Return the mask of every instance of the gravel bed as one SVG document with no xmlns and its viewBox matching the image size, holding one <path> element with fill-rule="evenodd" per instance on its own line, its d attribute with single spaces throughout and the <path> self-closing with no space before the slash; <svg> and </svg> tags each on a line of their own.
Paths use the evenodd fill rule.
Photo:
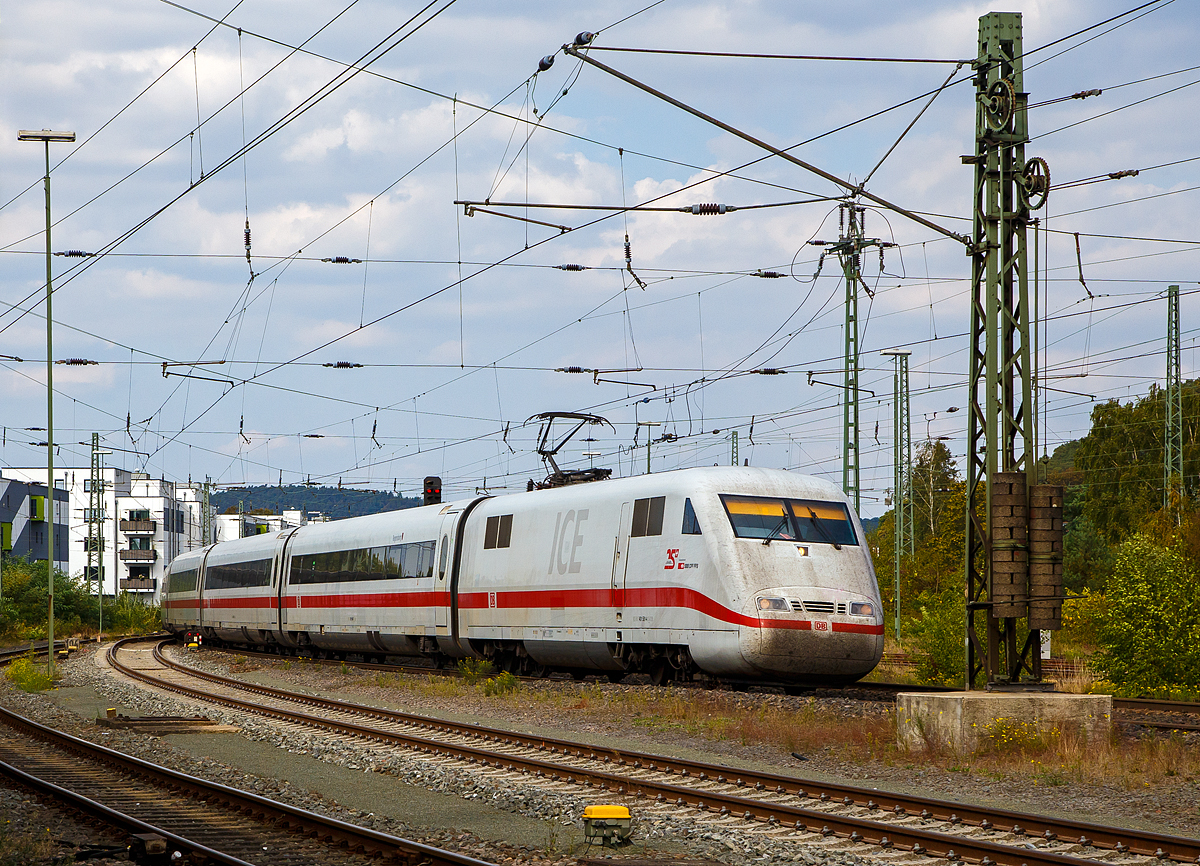
<svg viewBox="0 0 1200 866">
<path fill-rule="evenodd" d="M 385 749 L 349 738 L 331 737 L 206 705 L 202 712 L 218 722 L 240 725 L 242 737 L 343 767 L 384 774 L 413 785 L 528 816 L 560 828 L 542 847 L 505 845 L 466 833 L 416 826 L 344 806 L 284 780 L 254 776 L 214 760 L 194 757 L 156 738 L 122 730 L 98 729 L 76 714 L 58 707 L 42 696 L 20 693 L 5 682 L 0 688 L 0 702 L 18 712 L 65 731 L 146 760 L 367 827 L 499 863 L 571 864 L 582 851 L 582 811 L 587 802 L 578 792 L 522 784 L 509 775 L 493 777 L 402 750 Z M 821 866 L 857 866 L 871 861 L 847 852 L 784 841 L 758 827 L 751 829 L 716 827 L 711 822 L 635 809 L 635 846 L 618 853 L 642 857 L 669 856 L 716 860 L 736 866 L 754 863 L 791 862 Z M 80 652 L 63 665 L 63 686 L 86 686 L 144 715 L 189 715 L 197 712 L 197 705 L 139 688 L 96 666 L 93 650 Z M 228 670 L 208 658 L 197 665 L 220 673 Z M 606 851 L 593 847 L 589 856 L 602 856 Z"/>
<path fill-rule="evenodd" d="M 40 803 L 29 791 L 16 787 L 9 787 L 7 780 L 0 780 L 0 863 L 21 864 L 25 866 L 47 866 L 75 861 L 78 854 L 82 849 L 125 845 L 124 840 L 96 830 L 78 821 L 72 813 Z M 96 866 L 134 866 L 133 862 L 122 856 L 106 857 L 87 860 Z"/>
<path fill-rule="evenodd" d="M 1137 787 L 1066 781 L 1052 767 L 1034 775 L 1007 775 L 934 762 L 885 750 L 869 760 L 852 760 L 831 746 L 805 754 L 801 763 L 779 747 L 728 739 L 714 741 L 689 734 L 681 728 L 652 732 L 636 719 L 615 718 L 538 699 L 527 702 L 481 701 L 477 695 L 448 696 L 376 688 L 373 672 L 342 674 L 337 667 L 292 662 L 288 669 L 278 662 L 253 660 L 230 667 L 238 654 L 207 650 L 200 654 L 179 654 L 184 663 L 213 673 L 236 676 L 351 701 L 397 708 L 412 712 L 605 744 L 616 742 L 628 748 L 761 768 L 799 776 L 843 781 L 857 785 L 1108 824 L 1200 837 L 1200 777 L 1178 777 L 1164 784 L 1138 783 Z M 814 696 L 793 697 L 771 692 L 719 692 L 723 701 L 748 711 L 769 707 L 798 711 L 811 707 L 846 720 L 885 717 L 894 710 L 890 702 L 848 698 L 844 693 L 821 690 Z M 523 691 L 579 696 L 581 685 L 564 679 L 522 683 Z M 1157 730 L 1117 723 L 1117 733 L 1129 740 L 1164 736 Z M 586 687 L 606 693 L 643 691 L 644 685 L 588 683 Z M 1178 737 L 1192 755 L 1200 751 L 1200 732 Z"/>
</svg>

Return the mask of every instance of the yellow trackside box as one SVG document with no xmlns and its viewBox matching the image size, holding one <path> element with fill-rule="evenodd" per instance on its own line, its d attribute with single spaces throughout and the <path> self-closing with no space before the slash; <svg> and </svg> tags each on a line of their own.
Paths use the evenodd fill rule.
<svg viewBox="0 0 1200 866">
<path fill-rule="evenodd" d="M 586 807 L 583 814 L 584 826 L 584 836 L 589 845 L 598 843 L 604 846 L 614 847 L 628 843 L 631 832 L 631 817 L 628 807 L 613 805 L 592 805 Z"/>
</svg>

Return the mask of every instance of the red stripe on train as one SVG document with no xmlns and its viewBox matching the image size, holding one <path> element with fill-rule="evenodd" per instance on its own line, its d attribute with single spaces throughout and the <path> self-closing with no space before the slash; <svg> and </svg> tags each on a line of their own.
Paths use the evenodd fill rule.
<svg viewBox="0 0 1200 866">
<path fill-rule="evenodd" d="M 620 590 L 600 589 L 574 589 L 499 591 L 493 594 L 488 592 L 460 593 L 459 608 L 470 610 L 495 609 L 522 609 L 654 607 L 691 609 L 717 620 L 747 627 L 778 629 L 812 630 L 812 621 L 804 620 L 753 617 L 737 613 L 694 589 L 683 587 L 656 587 Z M 319 609 L 400 607 L 449 607 L 450 593 L 445 591 L 422 591 L 405 593 L 294 595 L 284 597 L 284 607 L 291 609 Z M 274 596 L 204 598 L 204 607 L 210 609 L 243 608 L 276 608 Z M 885 631 L 882 624 L 831 622 L 833 632 L 880 635 Z M 168 607 L 195 607 L 195 600 L 166 601 Z"/>
</svg>

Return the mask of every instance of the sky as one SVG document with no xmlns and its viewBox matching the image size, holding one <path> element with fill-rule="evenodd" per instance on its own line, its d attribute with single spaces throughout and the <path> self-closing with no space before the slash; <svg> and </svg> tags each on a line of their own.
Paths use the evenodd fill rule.
<svg viewBox="0 0 1200 866">
<path fill-rule="evenodd" d="M 46 415 L 44 148 L 16 140 L 17 129 L 75 130 L 76 143 L 51 145 L 53 251 L 105 252 L 91 257 L 54 256 L 54 358 L 98 362 L 54 366 L 57 465 L 88 466 L 90 434 L 99 432 L 113 466 L 223 485 L 314 482 L 417 493 L 424 475 L 441 475 L 447 497 L 518 489 L 545 476 L 532 415 L 553 410 L 601 414 L 611 425 L 588 427 L 559 452 L 562 467 L 610 466 L 618 476 L 645 472 L 647 433 L 652 471 L 731 462 L 731 431 L 737 430 L 740 460 L 841 481 L 844 288 L 837 261 L 809 241 L 838 239 L 840 188 L 560 50 L 583 30 L 597 33 L 591 57 L 847 181 L 955 232 L 970 232 L 975 111 L 969 64 L 738 58 L 604 51 L 610 47 L 937 60 L 972 59 L 985 3 L 930 0 L 892 4 L 675 0 L 357 2 L 20 0 L 5 5 L 0 46 L 0 466 L 43 465 Z M 1043 394 L 1039 449 L 1084 436 L 1097 401 L 1136 399 L 1165 378 L 1166 286 L 1180 284 L 1184 377 L 1196 375 L 1200 304 L 1196 271 L 1200 12 L 1189 2 L 1123 0 L 1026 0 L 1001 7 L 1023 13 L 1032 155 L 1047 159 L 1053 182 L 1038 238 Z M 892 363 L 881 350 L 909 350 L 913 441 L 942 436 L 963 466 L 967 392 L 970 263 L 960 244 L 895 212 L 870 206 L 865 236 L 896 245 L 865 254 L 861 313 L 862 514 L 882 514 L 892 485 Z M 720 215 L 618 209 L 699 203 L 742 208 Z M 601 206 L 611 210 L 513 207 L 516 203 Z"/>
</svg>

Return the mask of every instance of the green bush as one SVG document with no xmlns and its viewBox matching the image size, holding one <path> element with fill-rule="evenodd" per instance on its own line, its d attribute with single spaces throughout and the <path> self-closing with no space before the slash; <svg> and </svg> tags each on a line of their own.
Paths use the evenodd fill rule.
<svg viewBox="0 0 1200 866">
<path fill-rule="evenodd" d="M 1118 549 L 1107 592 L 1108 614 L 1100 628 L 1096 665 L 1121 695 L 1151 695 L 1200 689 L 1200 578 L 1178 550 L 1158 545 L 1145 535 L 1138 534 L 1125 541 Z"/>
<path fill-rule="evenodd" d="M 488 677 L 494 670 L 492 663 L 486 660 L 480 659 L 465 658 L 458 661 L 457 668 L 463 679 L 469 684 L 476 684 Z"/>
<path fill-rule="evenodd" d="M 108 631 L 121 634 L 147 634 L 159 631 L 162 627 L 161 610 L 159 606 L 147 604 L 137 597 L 123 592 L 116 599 L 105 604 L 105 626 Z"/>
<path fill-rule="evenodd" d="M 920 615 L 905 625 L 919 655 L 917 675 L 921 682 L 949 686 L 962 685 L 964 680 L 965 656 L 965 602 L 963 588 L 950 587 L 937 592 L 927 591 L 918 598 Z"/>
<path fill-rule="evenodd" d="M 479 686 L 483 693 L 489 696 L 504 695 L 516 691 L 519 685 L 517 678 L 511 672 L 505 671 L 495 677 L 489 678 L 482 681 Z"/>
</svg>

